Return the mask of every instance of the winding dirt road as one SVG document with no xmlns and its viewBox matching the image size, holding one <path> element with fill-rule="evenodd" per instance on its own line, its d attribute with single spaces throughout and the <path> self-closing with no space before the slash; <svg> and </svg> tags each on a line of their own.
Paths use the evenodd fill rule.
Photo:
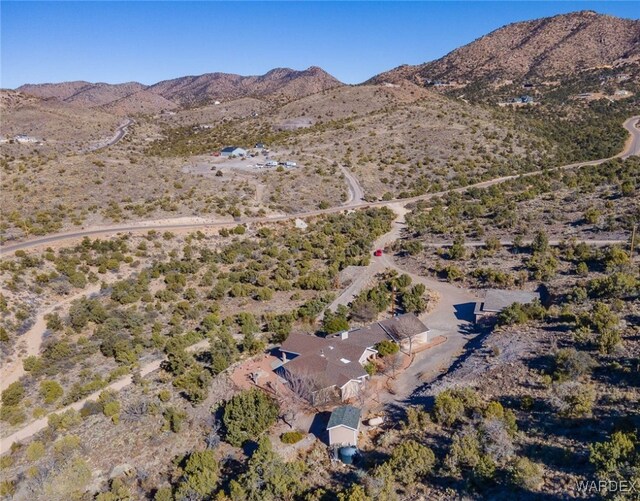
<svg viewBox="0 0 640 501">
<path fill-rule="evenodd" d="M 389 206 L 396 204 L 401 204 L 405 206 L 410 203 L 422 200 L 426 200 L 452 192 L 463 193 L 473 188 L 483 188 L 503 183 L 507 181 L 521 177 L 531 177 L 546 171 L 553 171 L 570 169 L 582 166 L 597 165 L 616 158 L 627 158 L 631 156 L 640 155 L 640 130 L 637 125 L 640 120 L 640 115 L 627 119 L 622 126 L 631 133 L 622 152 L 613 157 L 564 165 L 552 169 L 532 171 L 527 173 L 504 176 L 459 188 L 412 197 L 399 200 L 371 202 L 363 202 L 357 199 L 357 194 L 354 190 L 353 202 L 331 208 L 277 216 L 220 220 L 201 218 L 199 222 L 193 223 L 142 221 L 128 225 L 99 227 L 75 232 L 61 233 L 8 245 L 3 245 L 0 249 L 0 255 L 18 250 L 34 249 L 54 243 L 79 240 L 86 236 L 102 236 L 125 232 L 145 232 L 151 230 L 169 231 L 174 230 L 194 230 L 206 228 L 221 228 L 250 223 L 264 223 L 285 221 L 339 212 L 348 209 Z M 356 180 L 355 186 L 359 186 Z"/>
</svg>

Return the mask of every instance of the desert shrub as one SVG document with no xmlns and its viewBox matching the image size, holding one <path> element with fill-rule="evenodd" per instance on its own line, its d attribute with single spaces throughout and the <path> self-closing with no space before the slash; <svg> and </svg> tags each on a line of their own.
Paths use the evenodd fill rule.
<svg viewBox="0 0 640 501">
<path fill-rule="evenodd" d="M 586 286 L 588 295 L 593 298 L 623 298 L 629 295 L 637 293 L 640 288 L 640 280 L 634 276 L 630 274 L 622 272 L 614 272 L 605 277 L 599 278 L 595 278 L 589 281 Z"/>
<path fill-rule="evenodd" d="M 93 415 L 97 415 L 102 413 L 102 405 L 94 400 L 87 400 L 84 404 L 80 411 L 80 416 L 83 418 Z"/>
<path fill-rule="evenodd" d="M 39 374 L 43 371 L 44 367 L 44 363 L 40 357 L 34 356 L 28 356 L 23 361 L 23 367 L 25 371 L 35 375 Z"/>
<path fill-rule="evenodd" d="M 526 304 L 515 303 L 503 309 L 497 316 L 497 321 L 499 325 L 506 325 L 523 324 L 535 320 L 539 320 L 544 318 L 546 311 L 539 301 L 533 301 L 532 303 Z"/>
<path fill-rule="evenodd" d="M 395 448 L 389 461 L 389 463 L 398 481 L 405 485 L 410 485 L 427 475 L 432 469 L 435 463 L 435 455 L 429 448 L 413 440 L 408 440 L 403 442 Z"/>
<path fill-rule="evenodd" d="M 5 455 L 0 457 L 0 470 L 2 470 L 7 469 L 13 466 L 14 462 L 15 462 L 13 457 L 9 455 Z"/>
<path fill-rule="evenodd" d="M 452 426 L 455 422 L 464 417 L 466 411 L 471 412 L 479 406 L 479 401 L 476 393 L 471 388 L 458 388 L 446 390 L 437 395 L 435 399 L 434 410 L 434 417 L 437 422 L 446 426 Z"/>
<path fill-rule="evenodd" d="M 330 311 L 326 311 L 323 320 L 323 331 L 329 334 L 345 331 L 349 329 L 349 324 L 347 319 L 345 315 L 338 313 L 334 313 Z"/>
<path fill-rule="evenodd" d="M 554 361 L 554 376 L 558 381 L 573 380 L 589 374 L 595 365 L 593 358 L 586 352 L 578 351 L 573 348 L 566 348 L 558 351 L 555 356 Z"/>
<path fill-rule="evenodd" d="M 187 416 L 185 412 L 179 410 L 174 407 L 169 407 L 163 412 L 163 416 L 165 420 L 165 423 L 162 429 L 166 431 L 171 431 L 175 433 L 179 433 L 181 429 L 183 421 Z"/>
<path fill-rule="evenodd" d="M 45 446 L 42 442 L 38 441 L 32 441 L 28 446 L 25 451 L 25 455 L 28 461 L 36 461 L 44 455 L 46 450 Z"/>
<path fill-rule="evenodd" d="M 214 374 L 218 374 L 225 370 L 233 363 L 234 363 L 238 355 L 238 348 L 234 339 L 227 331 L 221 331 L 211 342 L 211 368 Z"/>
<path fill-rule="evenodd" d="M 446 426 L 452 426 L 456 421 L 464 416 L 464 410 L 465 412 L 464 404 L 458 399 L 446 391 L 439 394 L 435 399 L 434 412 L 434 417 L 437 422 Z"/>
<path fill-rule="evenodd" d="M 80 414 L 74 409 L 68 409 L 68 410 L 58 414 L 54 413 L 48 416 L 48 425 L 53 431 L 67 430 L 74 426 L 78 425 L 82 422 L 82 418 Z"/>
<path fill-rule="evenodd" d="M 22 383 L 18 381 L 12 383 L 1 393 L 2 406 L 15 406 L 19 404 L 22 400 L 24 395 L 24 387 Z"/>
<path fill-rule="evenodd" d="M 197 364 L 190 368 L 185 372 L 174 379 L 173 384 L 175 387 L 181 389 L 183 394 L 188 400 L 194 404 L 197 404 L 201 402 L 206 398 L 209 387 L 212 381 L 212 377 L 208 370 Z"/>
<path fill-rule="evenodd" d="M 494 401 L 490 401 L 484 410 L 483 415 L 486 420 L 496 419 L 504 422 L 512 432 L 517 431 L 517 426 L 515 420 L 515 416 L 512 411 L 508 409 L 506 411 L 500 402 Z"/>
<path fill-rule="evenodd" d="M 292 431 L 286 432 L 281 434 L 280 438 L 283 443 L 288 444 L 293 444 L 298 442 L 304 438 L 307 435 L 299 431 Z"/>
<path fill-rule="evenodd" d="M 306 487 L 305 476 L 306 469 L 304 463 L 300 461 L 293 461 L 285 462 L 279 455 L 274 452 L 268 437 L 262 437 L 256 450 L 249 460 L 244 474 L 231 481 L 230 486 L 231 498 L 252 501 L 277 501 L 285 499 L 298 499 Z"/>
<path fill-rule="evenodd" d="M 91 469 L 83 459 L 77 457 L 68 462 L 57 472 L 49 476 L 43 486 L 46 499 L 81 500 L 91 481 L 92 475 Z"/>
<path fill-rule="evenodd" d="M 61 397 L 64 393 L 62 386 L 58 382 L 51 380 L 45 380 L 40 383 L 40 394 L 44 400 L 45 404 L 50 404 L 54 402 Z"/>
<path fill-rule="evenodd" d="M 171 393 L 168 389 L 163 389 L 158 392 L 158 397 L 161 402 L 165 402 L 165 403 L 169 401 L 171 397 Z"/>
<path fill-rule="evenodd" d="M 103 492 L 98 493 L 95 498 L 95 501 L 127 501 L 132 499 L 131 491 L 121 478 L 115 478 L 110 480 L 109 485 L 109 491 Z"/>
<path fill-rule="evenodd" d="M 574 417 L 580 417 L 590 415 L 597 396 L 595 388 L 591 383 L 584 384 L 577 381 L 569 381 L 553 385 L 552 395 L 549 400 L 551 404 L 561 416 L 573 418 Z"/>
<path fill-rule="evenodd" d="M 93 322 L 99 324 L 103 322 L 108 318 L 108 314 L 102 304 L 96 299 L 83 298 L 73 302 L 69 310 L 69 323 L 77 332 L 83 329 L 89 322 Z"/>
<path fill-rule="evenodd" d="M 173 501 L 174 499 L 172 491 L 173 490 L 169 487 L 162 487 L 158 489 L 157 490 L 154 496 L 154 501 Z"/>
<path fill-rule="evenodd" d="M 602 442 L 590 445 L 590 462 L 594 465 L 599 476 L 610 480 L 612 476 L 623 476 L 625 471 L 630 469 L 632 460 L 638 445 L 636 435 L 630 432 L 626 433 L 621 431 L 617 431 L 612 434 L 609 441 Z"/>
<path fill-rule="evenodd" d="M 365 489 L 360 485 L 354 483 L 347 489 L 337 494 L 337 501 L 372 501 L 372 498 L 368 496 Z"/>
<path fill-rule="evenodd" d="M 0 421 L 6 422 L 13 426 L 22 423 L 26 420 L 26 416 L 23 410 L 18 406 L 10 406 L 2 405 L 0 408 Z"/>
<path fill-rule="evenodd" d="M 383 340 L 375 345 L 375 348 L 380 356 L 383 357 L 396 354 L 399 350 L 399 346 L 392 341 L 388 340 Z"/>
<path fill-rule="evenodd" d="M 0 483 L 0 496 L 5 497 L 9 497 L 14 495 L 16 490 L 15 480 L 2 480 Z"/>
<path fill-rule="evenodd" d="M 525 489 L 533 491 L 540 489 L 544 482 L 544 470 L 542 465 L 533 462 L 527 458 L 521 457 L 515 460 L 511 468 L 511 479 L 514 484 Z"/>
<path fill-rule="evenodd" d="M 239 446 L 248 440 L 254 440 L 275 423 L 278 415 L 278 403 L 260 389 L 250 389 L 234 396 L 231 400 L 227 402 L 224 409 L 223 420 L 226 430 L 226 439 L 231 445 Z"/>
<path fill-rule="evenodd" d="M 452 443 L 444 462 L 447 469 L 453 473 L 458 474 L 463 470 L 470 470 L 476 467 L 482 455 L 481 445 L 476 430 L 470 427 L 465 427 L 461 432 L 457 432 L 453 437 Z"/>
<path fill-rule="evenodd" d="M 184 463 L 183 470 L 183 476 L 178 485 L 176 492 L 176 499 L 182 499 L 195 494 L 199 500 L 211 496 L 219 481 L 219 464 L 215 457 L 215 451 L 209 450 L 192 452 Z"/>
<path fill-rule="evenodd" d="M 400 299 L 402 307 L 404 311 L 413 313 L 417 315 L 426 311 L 428 303 L 423 296 L 426 291 L 426 287 L 422 284 L 416 284 L 409 290 L 402 293 Z"/>
<path fill-rule="evenodd" d="M 62 437 L 55 442 L 54 442 L 53 446 L 55 454 L 60 457 L 67 457 L 74 451 L 80 448 L 81 443 L 81 439 L 77 435 L 69 434 Z"/>
</svg>

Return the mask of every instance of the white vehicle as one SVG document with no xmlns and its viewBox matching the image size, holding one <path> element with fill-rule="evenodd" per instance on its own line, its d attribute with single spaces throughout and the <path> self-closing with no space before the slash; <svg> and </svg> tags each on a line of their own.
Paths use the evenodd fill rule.
<svg viewBox="0 0 640 501">
<path fill-rule="evenodd" d="M 286 163 L 285 161 L 285 166 L 288 167 L 296 167 L 298 163 L 294 162 L 287 161 Z"/>
<path fill-rule="evenodd" d="M 270 167 L 274 167 L 278 166 L 278 162 L 276 161 L 268 161 L 267 163 L 266 161 L 266 166 Z"/>
</svg>

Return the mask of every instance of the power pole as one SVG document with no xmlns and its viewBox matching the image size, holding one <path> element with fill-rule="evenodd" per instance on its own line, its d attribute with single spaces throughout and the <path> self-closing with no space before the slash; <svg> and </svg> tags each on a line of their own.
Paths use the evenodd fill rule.
<svg viewBox="0 0 640 501">
<path fill-rule="evenodd" d="M 634 224 L 632 230 L 631 242 L 630 249 L 630 253 L 629 255 L 631 261 L 633 258 L 635 243 L 635 238 L 636 234 L 637 224 Z"/>
</svg>

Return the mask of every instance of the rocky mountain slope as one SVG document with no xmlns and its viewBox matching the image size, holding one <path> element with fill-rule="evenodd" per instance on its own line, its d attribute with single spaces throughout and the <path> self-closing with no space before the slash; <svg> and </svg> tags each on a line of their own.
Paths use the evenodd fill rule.
<svg viewBox="0 0 640 501">
<path fill-rule="evenodd" d="M 26 94 L 46 99 L 54 99 L 83 108 L 103 107 L 111 111 L 126 113 L 147 113 L 170 109 L 185 105 L 192 106 L 205 104 L 217 100 L 226 100 L 247 97 L 258 97 L 286 101 L 298 99 L 305 96 L 342 85 L 339 81 L 320 68 L 312 67 L 302 71 L 298 71 L 286 68 L 276 68 L 261 76 L 244 76 L 222 73 L 213 73 L 196 76 L 187 76 L 161 82 L 148 86 L 135 82 L 119 84 L 91 83 L 82 81 L 53 84 L 29 84 L 21 86 L 17 90 Z"/>
<path fill-rule="evenodd" d="M 36 147 L 41 151 L 63 150 L 67 152 L 70 148 L 75 151 L 84 148 L 92 141 L 96 141 L 110 136 L 119 122 L 119 118 L 100 109 L 87 109 L 70 106 L 63 102 L 53 99 L 41 99 L 24 93 L 8 90 L 0 90 L 0 136 L 9 140 L 17 135 L 27 135 L 45 144 Z M 34 145 L 23 145 L 22 153 L 28 148 L 34 148 Z"/>
<path fill-rule="evenodd" d="M 631 64 L 640 65 L 640 20 L 623 19 L 588 11 L 573 13 L 511 24 L 496 30 L 462 47 L 435 61 L 415 66 L 404 65 L 370 79 L 372 83 L 395 82 L 405 79 L 421 84 L 436 81 L 466 83 L 473 81 L 497 82 L 507 80 L 544 79 L 573 74 L 583 70 Z"/>
<path fill-rule="evenodd" d="M 161 82 L 149 87 L 149 91 L 156 93 L 174 102 L 182 104 L 195 104 L 218 99 L 231 99 L 250 96 L 255 97 L 280 97 L 288 100 L 296 99 L 328 89 L 342 85 L 339 81 L 318 67 L 311 67 L 303 71 L 298 71 L 286 68 L 276 68 L 261 76 L 242 76 L 233 74 L 213 73 L 196 76 L 188 76 Z"/>
</svg>

